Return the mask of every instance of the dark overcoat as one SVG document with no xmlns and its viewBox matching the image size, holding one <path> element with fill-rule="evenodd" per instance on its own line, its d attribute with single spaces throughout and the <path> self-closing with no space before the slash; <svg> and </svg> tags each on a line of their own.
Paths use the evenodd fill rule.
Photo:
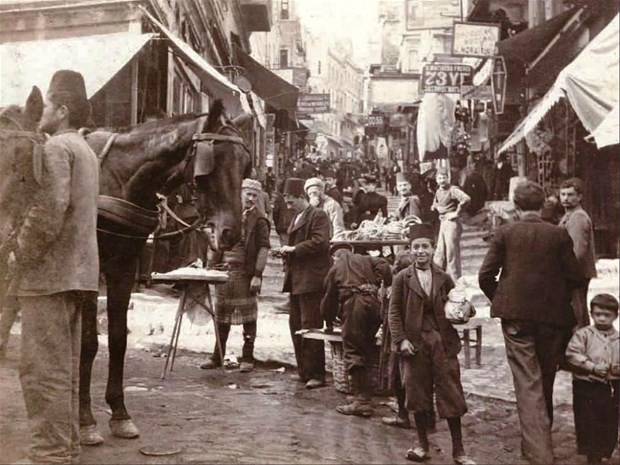
<svg viewBox="0 0 620 465">
<path fill-rule="evenodd" d="M 584 281 L 573 248 L 572 240 L 565 229 L 545 222 L 538 216 L 526 214 L 520 221 L 504 226 L 497 231 L 493 238 L 479 273 L 479 284 L 481 289 L 492 302 L 491 317 L 510 319 L 523 319 L 561 326 L 573 326 L 576 322 L 570 306 L 570 290 Z"/>
<path fill-rule="evenodd" d="M 289 238 L 289 246 L 295 246 L 295 251 L 287 255 L 285 263 L 286 267 L 285 274 L 283 292 L 289 292 L 293 295 L 322 291 L 323 283 L 331 265 L 331 258 L 329 254 L 330 226 L 329 218 L 323 210 L 310 205 L 302 211 L 299 221 L 292 220 L 288 230 Z"/>
<path fill-rule="evenodd" d="M 420 284 L 413 264 L 398 273 L 393 280 L 388 319 L 393 344 L 398 347 L 403 340 L 408 339 L 416 349 L 420 349 L 422 342 L 421 335 L 425 294 Z M 439 331 L 442 338 L 446 356 L 450 357 L 455 356 L 460 352 L 461 342 L 457 332 L 450 322 L 445 318 L 444 307 L 448 299 L 448 293 L 454 286 L 454 282 L 450 276 L 434 265 L 432 265 L 432 293 L 431 297 Z"/>
</svg>

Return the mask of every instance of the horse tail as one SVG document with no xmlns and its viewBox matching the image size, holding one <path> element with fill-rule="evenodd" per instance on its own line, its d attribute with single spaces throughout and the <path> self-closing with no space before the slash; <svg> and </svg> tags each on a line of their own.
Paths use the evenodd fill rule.
<svg viewBox="0 0 620 465">
<path fill-rule="evenodd" d="M 206 132 L 213 132 L 217 127 L 221 117 L 224 116 L 225 109 L 223 103 L 221 99 L 216 99 L 212 104 L 209 109 L 208 115 L 205 127 Z"/>
</svg>

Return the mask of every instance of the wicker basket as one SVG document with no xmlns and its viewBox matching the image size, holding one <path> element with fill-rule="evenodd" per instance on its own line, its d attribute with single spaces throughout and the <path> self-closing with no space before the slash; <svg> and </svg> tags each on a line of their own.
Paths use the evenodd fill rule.
<svg viewBox="0 0 620 465">
<path fill-rule="evenodd" d="M 342 341 L 330 341 L 332 360 L 332 372 L 334 385 L 337 391 L 347 394 L 353 394 L 351 379 L 347 369 L 345 367 L 343 345 Z M 375 395 L 390 395 L 382 379 L 385 375 L 380 368 L 381 346 L 376 345 L 373 350 L 369 370 L 369 374 L 372 385 L 372 390 Z"/>
</svg>

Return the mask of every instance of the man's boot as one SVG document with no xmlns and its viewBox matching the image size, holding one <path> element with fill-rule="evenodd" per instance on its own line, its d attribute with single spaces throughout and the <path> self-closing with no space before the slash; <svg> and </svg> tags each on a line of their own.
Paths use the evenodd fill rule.
<svg viewBox="0 0 620 465">
<path fill-rule="evenodd" d="M 200 369 L 212 369 L 221 367 L 223 362 L 226 351 L 226 345 L 230 330 L 230 325 L 226 324 L 218 323 L 217 328 L 223 353 L 220 353 L 219 347 L 216 338 L 213 354 L 206 362 L 200 365 Z"/>
<path fill-rule="evenodd" d="M 373 412 L 371 397 L 370 386 L 367 378 L 366 369 L 363 367 L 356 367 L 350 371 L 351 380 L 355 396 L 352 402 L 336 407 L 336 410 L 340 413 L 347 415 L 353 415 L 365 417 L 370 417 Z"/>
</svg>

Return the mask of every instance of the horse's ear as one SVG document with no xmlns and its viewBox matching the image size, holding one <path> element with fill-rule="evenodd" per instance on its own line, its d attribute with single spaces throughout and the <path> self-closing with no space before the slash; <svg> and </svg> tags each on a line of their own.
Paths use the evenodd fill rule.
<svg viewBox="0 0 620 465">
<path fill-rule="evenodd" d="M 25 107 L 25 113 L 32 122 L 37 122 L 41 119 L 43 110 L 43 99 L 42 94 L 40 90 L 37 86 L 33 86 L 32 90 L 30 94 L 27 99 Z"/>
</svg>

